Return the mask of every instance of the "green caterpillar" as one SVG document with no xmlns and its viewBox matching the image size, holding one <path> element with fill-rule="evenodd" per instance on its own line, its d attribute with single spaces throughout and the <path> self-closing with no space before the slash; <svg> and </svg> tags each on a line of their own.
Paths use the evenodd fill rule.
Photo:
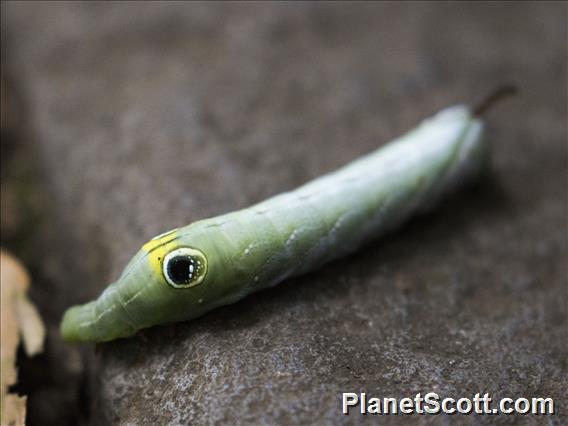
<svg viewBox="0 0 568 426">
<path fill-rule="evenodd" d="M 443 194 L 479 173 L 486 162 L 486 147 L 483 137 L 483 126 L 476 111 L 472 113 L 466 106 L 455 106 L 442 111 L 402 137 L 332 173 L 316 179 L 293 191 L 283 193 L 246 209 L 197 222 L 161 235 L 146 243 L 127 265 L 119 279 L 108 287 L 96 301 L 68 309 L 61 324 L 61 333 L 66 341 L 100 342 L 130 336 L 143 328 L 195 318 L 219 306 L 235 302 L 252 292 L 275 285 L 289 277 L 296 276 L 318 268 L 322 264 L 352 252 L 369 240 L 379 237 L 412 215 L 429 207 Z"/>
</svg>

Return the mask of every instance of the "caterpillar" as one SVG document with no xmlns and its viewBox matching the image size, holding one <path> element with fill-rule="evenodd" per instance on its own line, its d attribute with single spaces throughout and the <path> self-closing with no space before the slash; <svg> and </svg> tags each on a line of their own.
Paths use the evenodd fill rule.
<svg viewBox="0 0 568 426">
<path fill-rule="evenodd" d="M 442 195 L 480 174 L 488 159 L 481 113 L 497 98 L 510 91 L 506 88 L 496 92 L 475 110 L 459 105 L 444 109 L 401 137 L 329 174 L 318 178 L 292 191 L 283 193 L 245 209 L 196 222 L 160 235 L 147 242 L 130 261 L 117 281 L 108 286 L 96 300 L 67 310 L 61 324 L 61 334 L 67 342 L 102 342 L 131 336 L 143 328 L 192 319 L 220 306 L 233 303 L 251 293 L 277 284 L 290 277 L 298 276 L 354 251 L 370 240 L 378 238 L 399 225 L 412 215 L 429 209 Z"/>
</svg>

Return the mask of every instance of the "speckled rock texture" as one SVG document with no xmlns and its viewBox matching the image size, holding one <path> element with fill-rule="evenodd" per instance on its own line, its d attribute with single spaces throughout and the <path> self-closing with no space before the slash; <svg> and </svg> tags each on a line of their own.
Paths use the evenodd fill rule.
<svg viewBox="0 0 568 426">
<path fill-rule="evenodd" d="M 479 185 L 448 198 L 434 213 L 413 220 L 396 233 L 318 271 L 257 294 L 191 322 L 150 329 L 138 337 L 82 349 L 88 384 L 85 421 L 94 424 L 309 424 L 385 423 L 560 424 L 567 421 L 567 170 L 566 3 L 223 3 L 21 3 L 2 4 L 3 65 L 21 90 L 28 128 L 44 179 L 36 183 L 46 195 L 52 239 L 41 243 L 38 267 L 47 278 L 39 303 L 54 330 L 65 307 L 93 298 L 118 275 L 132 254 L 153 235 L 195 220 L 241 208 L 328 172 L 392 139 L 441 108 L 457 102 L 475 102 L 500 83 L 513 81 L 522 89 L 521 96 L 497 106 L 487 117 L 494 172 Z M 558 413 L 555 417 L 387 417 L 340 416 L 341 392 L 365 392 L 379 396 L 402 397 L 430 391 L 455 398 L 488 391 L 494 397 L 554 397 Z M 65 345 L 52 333 L 50 346 Z"/>
</svg>

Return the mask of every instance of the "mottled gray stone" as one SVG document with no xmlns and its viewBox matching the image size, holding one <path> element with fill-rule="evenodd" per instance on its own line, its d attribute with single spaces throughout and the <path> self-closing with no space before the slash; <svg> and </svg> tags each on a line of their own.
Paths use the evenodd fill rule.
<svg viewBox="0 0 568 426">
<path fill-rule="evenodd" d="M 560 414 L 550 421 L 560 423 L 566 420 L 567 300 L 566 3 L 311 4 L 307 3 L 137 4 L 129 3 L 3 4 L 2 22 L 7 66 L 21 88 L 50 196 L 54 234 L 43 268 L 51 288 L 52 327 L 65 307 L 94 297 L 117 275 L 133 253 L 151 236 L 194 220 L 244 207 L 340 166 L 415 125 L 422 118 L 451 103 L 476 100 L 503 81 L 515 81 L 522 89 L 522 96 L 495 108 L 488 117 L 495 172 L 482 185 L 449 198 L 433 214 L 413 220 L 399 232 L 323 269 L 215 311 L 195 321 L 151 329 L 139 337 L 101 345 L 95 358 L 89 346 L 84 351 L 92 385 L 89 420 L 93 423 L 138 424 L 317 424 L 374 422 L 378 419 L 355 415 L 340 417 L 340 392 L 349 391 L 399 397 L 432 390 L 453 398 L 486 391 L 496 396 L 548 396 L 556 398 Z M 460 417 L 464 423 L 541 423 L 542 418 L 481 417 Z M 422 416 L 412 422 L 434 424 L 458 419 Z M 381 418 L 392 423 L 407 423 L 409 418 Z M 52 335 L 52 345 L 64 345 Z"/>
</svg>

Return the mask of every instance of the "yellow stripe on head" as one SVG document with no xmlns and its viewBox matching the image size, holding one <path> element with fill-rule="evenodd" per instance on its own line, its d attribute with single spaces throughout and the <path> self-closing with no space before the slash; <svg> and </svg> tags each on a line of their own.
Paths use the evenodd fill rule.
<svg viewBox="0 0 568 426">
<path fill-rule="evenodd" d="M 165 256 L 175 247 L 175 241 L 178 237 L 176 233 L 178 229 L 176 228 L 155 237 L 143 245 L 142 249 L 148 253 L 149 262 L 154 272 L 158 275 L 162 275 L 162 263 Z"/>
</svg>

